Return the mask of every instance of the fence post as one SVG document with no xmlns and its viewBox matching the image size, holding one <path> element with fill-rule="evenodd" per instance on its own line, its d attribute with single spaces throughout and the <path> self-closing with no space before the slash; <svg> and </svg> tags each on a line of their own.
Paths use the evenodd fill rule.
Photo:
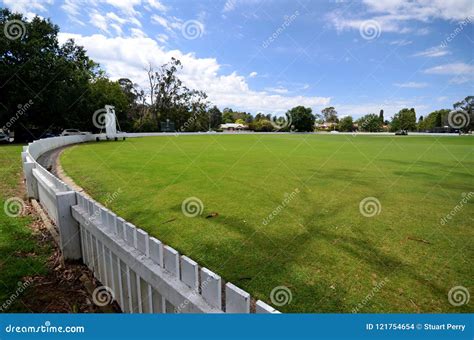
<svg viewBox="0 0 474 340">
<path fill-rule="evenodd" d="M 67 192 L 60 192 L 56 193 L 56 200 L 58 215 L 58 226 L 60 237 L 60 247 L 65 260 L 78 260 L 82 258 L 80 232 L 80 228 L 78 222 L 72 217 L 71 207 L 77 204 L 76 195 L 75 191 L 69 191 Z"/>
<path fill-rule="evenodd" d="M 26 181 L 26 186 L 28 198 L 32 198 L 37 199 L 39 198 L 38 193 L 37 183 L 35 177 L 34 179 L 33 172 L 32 172 L 35 167 L 35 163 L 33 162 L 24 162 L 23 165 L 24 174 Z"/>
<path fill-rule="evenodd" d="M 227 283 L 225 286 L 226 298 L 226 313 L 250 313 L 250 296 L 248 293 L 237 287 L 231 283 Z"/>
</svg>

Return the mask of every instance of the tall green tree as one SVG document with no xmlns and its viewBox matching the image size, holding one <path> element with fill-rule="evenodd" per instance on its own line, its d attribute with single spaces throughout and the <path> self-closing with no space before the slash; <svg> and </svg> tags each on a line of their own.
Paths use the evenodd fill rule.
<svg viewBox="0 0 474 340">
<path fill-rule="evenodd" d="M 416 129 L 416 113 L 414 108 L 408 109 L 409 108 L 404 108 L 394 115 L 391 126 L 391 130 L 393 131 L 402 130 L 415 131 Z"/>
<path fill-rule="evenodd" d="M 326 107 L 321 111 L 324 118 L 325 122 L 333 123 L 337 123 L 338 121 L 337 112 L 334 107 Z"/>
<path fill-rule="evenodd" d="M 297 106 L 288 111 L 286 114 L 287 117 L 290 117 L 292 127 L 297 131 L 302 132 L 309 132 L 314 130 L 315 117 L 312 113 L 312 108 L 307 108 L 303 106 Z"/>
<path fill-rule="evenodd" d="M 450 111 L 449 109 L 442 109 L 444 110 L 439 110 L 432 112 L 422 119 L 418 124 L 418 130 L 421 131 L 432 131 L 436 128 L 439 128 L 443 126 L 443 122 L 445 116 L 446 118 Z"/>
<path fill-rule="evenodd" d="M 224 108 L 223 113 L 223 122 L 226 123 L 233 123 L 235 122 L 235 118 L 233 117 L 233 113 L 234 113 L 232 109 L 228 108 Z"/>
<path fill-rule="evenodd" d="M 150 107 L 147 102 L 147 98 L 144 90 L 127 78 L 120 78 L 118 82 L 129 102 L 126 114 L 127 123 L 126 125 L 121 128 L 133 131 L 153 131 L 155 125 L 152 120 L 150 109 Z"/>
<path fill-rule="evenodd" d="M 207 96 L 205 92 L 187 88 L 177 74 L 182 70 L 182 65 L 181 61 L 173 57 L 168 63 L 163 64 L 156 72 L 151 65 L 147 71 L 150 87 L 149 91 L 151 104 L 150 110 L 156 125 L 156 129 L 160 129 L 160 122 L 169 120 L 174 123 L 176 130 L 185 131 L 207 130 L 208 126 L 207 108 L 208 106 Z"/>
<path fill-rule="evenodd" d="M 209 117 L 211 124 L 210 122 L 210 126 L 213 130 L 214 129 L 218 128 L 221 123 L 222 125 L 222 112 L 216 107 L 218 106 L 213 106 L 213 107 L 209 109 L 208 114 L 210 118 Z"/>
<path fill-rule="evenodd" d="M 379 116 L 375 114 L 367 114 L 357 120 L 359 130 L 367 132 L 377 132 L 381 131 L 382 127 L 382 123 Z"/>
<path fill-rule="evenodd" d="M 10 126 L 19 139 L 26 134 L 30 133 L 36 137 L 48 129 L 69 127 L 77 122 L 79 127 L 87 128 L 92 126 L 92 113 L 84 109 L 88 102 L 89 82 L 100 75 L 100 68 L 86 54 L 84 49 L 76 44 L 71 40 L 60 46 L 57 37 L 60 28 L 47 19 L 36 17 L 29 21 L 20 14 L 11 13 L 8 9 L 0 9 L 0 67 L 0 78 L 2 82 L 0 89 L 0 96 L 2 104 L 0 108 L 0 124 L 3 125 L 15 118 L 15 123 Z M 4 35 L 15 21 L 18 25 L 17 35 Z M 28 109 L 19 114 L 18 107 L 32 101 Z"/>
<path fill-rule="evenodd" d="M 353 120 L 352 116 L 347 116 L 340 119 L 340 120 L 338 124 L 338 130 L 344 132 L 352 132 L 353 130 Z"/>
<path fill-rule="evenodd" d="M 127 113 L 130 108 L 130 103 L 129 99 L 118 81 L 111 81 L 107 78 L 103 77 L 99 77 L 89 84 L 89 92 L 87 96 L 89 98 L 86 111 L 93 114 L 96 110 L 104 108 L 105 105 L 110 105 L 114 106 L 117 120 L 121 129 L 125 131 L 130 131 L 133 127 L 133 121 L 129 119 Z M 72 126 L 79 126 L 81 125 L 79 121 L 75 121 Z"/>
</svg>

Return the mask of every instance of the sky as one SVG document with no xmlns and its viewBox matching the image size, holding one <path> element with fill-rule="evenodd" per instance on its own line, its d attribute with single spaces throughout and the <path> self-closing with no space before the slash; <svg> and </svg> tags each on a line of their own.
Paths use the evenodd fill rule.
<svg viewBox="0 0 474 340">
<path fill-rule="evenodd" d="M 404 107 L 415 108 L 418 116 L 443 108 L 452 108 L 452 104 L 474 93 L 474 0 L 364 0 L 360 1 L 326 0 L 229 0 L 225 1 L 145 0 L 0 0 L 3 6 L 31 18 L 35 15 L 50 19 L 60 27 L 60 43 L 72 38 L 86 49 L 90 57 L 101 65 L 111 79 L 128 78 L 146 89 L 146 68 L 149 64 L 156 68 L 175 57 L 181 60 L 184 67 L 180 75 L 188 87 L 206 91 L 210 101 L 221 109 L 228 107 L 253 113 L 262 112 L 280 115 L 296 105 L 311 107 L 316 114 L 327 106 L 334 106 L 340 117 L 350 115 L 356 118 L 368 113 L 378 113 L 382 108 L 388 118 Z"/>
</svg>

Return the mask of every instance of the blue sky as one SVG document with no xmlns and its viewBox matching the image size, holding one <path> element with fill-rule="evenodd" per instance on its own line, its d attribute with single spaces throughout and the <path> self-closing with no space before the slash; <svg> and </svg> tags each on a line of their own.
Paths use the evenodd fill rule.
<svg viewBox="0 0 474 340">
<path fill-rule="evenodd" d="M 73 38 L 87 49 L 89 55 L 103 67 L 112 78 L 127 77 L 145 88 L 147 65 L 159 66 L 174 56 L 182 60 L 184 67 L 182 77 L 188 86 L 204 90 L 208 93 L 210 100 L 222 109 L 227 106 L 248 111 L 281 114 L 295 105 L 311 106 L 316 113 L 326 106 L 335 106 L 340 116 L 349 115 L 356 117 L 384 109 L 388 118 L 403 107 L 415 107 L 419 116 L 441 108 L 450 108 L 454 102 L 474 93 L 474 2 L 462 0 L 455 1 L 427 0 L 409 1 L 394 0 L 334 1 L 233 0 L 223 1 L 116 0 L 3 0 L 3 5 L 30 17 L 35 14 L 51 19 L 61 27 L 60 41 Z"/>
</svg>

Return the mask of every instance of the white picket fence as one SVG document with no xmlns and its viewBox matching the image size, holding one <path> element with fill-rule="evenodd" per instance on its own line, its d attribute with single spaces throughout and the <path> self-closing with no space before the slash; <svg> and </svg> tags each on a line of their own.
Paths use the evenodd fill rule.
<svg viewBox="0 0 474 340">
<path fill-rule="evenodd" d="M 37 199 L 57 226 L 60 236 L 60 246 L 65 260 L 82 260 L 105 287 L 124 312 L 131 313 L 251 313 L 251 296 L 231 283 L 223 284 L 221 277 L 208 269 L 200 267 L 196 262 L 186 256 L 182 256 L 174 249 L 126 221 L 95 201 L 73 190 L 66 184 L 46 170 L 36 161 L 38 157 L 47 151 L 67 145 L 96 140 L 96 135 L 56 137 L 36 141 L 25 147 L 22 154 L 23 166 L 29 198 Z M 259 299 L 255 306 L 255 313 L 277 313 L 279 312 Z M 140 137 L 145 135 L 135 134 L 128 137 Z"/>
</svg>

